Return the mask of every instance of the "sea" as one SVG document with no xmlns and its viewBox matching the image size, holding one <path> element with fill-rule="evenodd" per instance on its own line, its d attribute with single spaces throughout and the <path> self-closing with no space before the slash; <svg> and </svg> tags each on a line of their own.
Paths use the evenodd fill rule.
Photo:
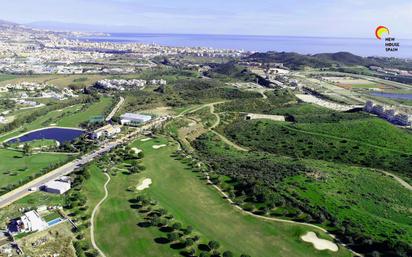
<svg viewBox="0 0 412 257">
<path fill-rule="evenodd" d="M 103 36 L 83 37 L 79 40 L 83 40 L 97 42 L 107 42 L 128 43 L 132 42 L 150 44 L 152 43 L 165 46 L 186 47 L 205 47 L 219 49 L 232 49 L 256 52 L 265 52 L 269 51 L 286 52 L 294 52 L 302 54 L 333 53 L 345 51 L 362 56 L 380 56 L 412 59 L 412 39 L 395 39 L 400 45 L 397 52 L 387 52 L 385 48 L 385 41 L 374 38 L 342 38 L 320 37 L 277 36 L 259 36 L 237 35 L 211 35 L 189 34 L 159 34 L 137 33 L 109 33 L 108 36 Z"/>
</svg>

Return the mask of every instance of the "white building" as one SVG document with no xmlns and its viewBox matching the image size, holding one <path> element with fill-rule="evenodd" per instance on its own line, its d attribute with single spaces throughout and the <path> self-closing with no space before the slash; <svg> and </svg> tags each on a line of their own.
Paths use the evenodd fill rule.
<svg viewBox="0 0 412 257">
<path fill-rule="evenodd" d="M 121 123 L 122 125 L 129 124 L 140 124 L 145 123 L 151 120 L 152 118 L 152 117 L 148 115 L 144 115 L 131 113 L 127 113 L 121 116 Z"/>
<path fill-rule="evenodd" d="M 43 190 L 49 193 L 58 194 L 63 194 L 72 188 L 70 182 L 66 182 L 57 180 L 55 181 L 51 181 L 45 184 L 43 188 Z"/>
<path fill-rule="evenodd" d="M 102 136 L 109 137 L 109 138 L 121 132 L 121 128 L 118 126 L 112 126 L 110 124 L 95 130 L 92 134 L 92 138 L 94 139 L 98 139 L 102 137 Z"/>
<path fill-rule="evenodd" d="M 30 211 L 26 213 L 21 217 L 21 221 L 20 228 L 22 232 L 31 232 L 40 231 L 45 229 L 49 226 L 48 225 L 40 216 L 37 212 L 38 211 Z"/>
<path fill-rule="evenodd" d="M 393 107 L 387 107 L 380 105 L 375 105 L 372 101 L 368 101 L 365 105 L 364 110 L 367 112 L 372 113 L 377 115 L 381 118 L 385 119 L 390 122 L 397 125 L 406 126 L 411 126 L 412 124 L 412 115 L 411 115 L 404 113 L 399 112 Z"/>
</svg>

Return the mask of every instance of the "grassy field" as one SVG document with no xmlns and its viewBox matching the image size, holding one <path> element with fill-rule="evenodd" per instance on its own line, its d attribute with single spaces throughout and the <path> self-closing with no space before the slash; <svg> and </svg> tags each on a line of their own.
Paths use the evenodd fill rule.
<svg viewBox="0 0 412 257">
<path fill-rule="evenodd" d="M 0 187 L 4 188 L 10 185 L 15 184 L 39 173 L 43 169 L 47 168 L 54 164 L 63 162 L 68 160 L 68 156 L 63 154 L 47 154 L 43 153 L 39 154 L 34 154 L 30 156 L 22 156 L 22 153 L 17 151 L 2 149 L 0 149 Z"/>
<path fill-rule="evenodd" d="M 332 123 L 313 123 L 297 124 L 292 127 L 306 131 L 325 134 L 359 141 L 369 143 L 375 145 L 406 152 L 412 152 L 412 133 L 404 129 L 398 128 L 381 119 L 375 118 L 366 118 L 368 119 L 363 119 L 347 121 L 348 120 Z"/>
<path fill-rule="evenodd" d="M 153 228 L 142 228 L 138 226 L 139 218 L 135 210 L 130 207 L 129 199 L 133 198 L 136 195 L 127 191 L 127 187 L 136 187 L 140 179 L 139 175 L 125 175 L 120 172 L 115 176 L 113 176 L 108 188 L 110 194 L 107 200 L 101 207 L 96 217 L 95 228 L 95 235 L 97 243 L 107 256 L 115 257 L 132 256 L 165 257 L 181 256 L 166 245 L 155 244 L 154 239 L 163 235 L 161 232 Z M 88 199 L 89 211 L 90 215 L 92 210 L 97 203 L 104 196 L 103 186 L 107 179 L 104 175 L 101 170 L 96 167 L 91 167 L 91 178 L 85 184 L 85 193 Z M 87 238 L 91 237 L 88 233 Z"/>
<path fill-rule="evenodd" d="M 113 99 L 106 97 L 102 99 L 98 102 L 94 103 L 86 108 L 82 110 L 71 115 L 66 115 L 57 121 L 56 122 L 57 126 L 68 127 L 79 127 L 80 124 L 89 120 L 94 116 L 98 116 L 104 114 L 112 104 Z"/>
<path fill-rule="evenodd" d="M 53 74 L 49 75 L 33 75 L 11 76 L 7 75 L 0 76 L 0 87 L 9 84 L 17 84 L 23 82 L 46 83 L 62 88 L 70 86 L 80 88 L 88 86 L 94 83 L 99 80 L 104 79 L 110 77 L 103 75 L 62 75 Z M 5 79 L 2 79 L 4 76 Z"/>
<path fill-rule="evenodd" d="M 7 74 L 0 74 L 0 82 L 1 82 L 14 79 L 16 78 L 16 76 Z"/>
<path fill-rule="evenodd" d="M 137 226 L 138 219 L 129 206 L 127 199 L 130 194 L 125 190 L 129 186 L 136 186 L 140 178 L 151 178 L 153 182 L 152 186 L 144 193 L 154 199 L 184 224 L 193 226 L 200 235 L 207 240 L 216 240 L 220 242 L 223 249 L 231 250 L 237 254 L 246 253 L 256 256 L 351 256 L 346 250 L 340 250 L 336 255 L 326 251 L 317 251 L 310 245 L 300 240 L 299 236 L 312 229 L 300 226 L 260 220 L 256 218 L 242 214 L 227 203 L 214 189 L 198 178 L 199 174 L 191 172 L 186 165 L 170 157 L 177 146 L 170 146 L 156 150 L 152 148 L 153 144 L 168 143 L 163 139 L 144 142 L 137 141 L 131 146 L 143 149 L 145 156 L 143 163 L 147 170 L 136 177 L 119 174 L 114 177 L 109 187 L 110 197 L 103 205 L 97 218 L 96 230 L 98 243 L 109 256 L 135 256 L 140 254 L 146 256 L 175 256 L 168 246 L 155 244 L 153 239 L 158 236 L 157 230 L 142 229 Z M 114 241 L 112 235 L 117 235 Z"/>
</svg>

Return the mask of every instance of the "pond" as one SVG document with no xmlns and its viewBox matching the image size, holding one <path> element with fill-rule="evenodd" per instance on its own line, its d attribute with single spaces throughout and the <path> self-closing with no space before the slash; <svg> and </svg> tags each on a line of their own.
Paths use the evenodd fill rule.
<svg viewBox="0 0 412 257">
<path fill-rule="evenodd" d="M 45 139 L 58 141 L 61 144 L 72 141 L 86 132 L 83 130 L 73 128 L 44 128 L 46 129 L 35 130 L 24 134 L 18 137 L 10 139 L 6 142 L 10 143 L 14 143 L 19 142 L 23 143 L 32 141 Z"/>
<path fill-rule="evenodd" d="M 370 95 L 381 97 L 395 99 L 397 99 L 412 100 L 412 94 L 404 94 L 390 93 L 378 92 L 374 92 Z"/>
</svg>

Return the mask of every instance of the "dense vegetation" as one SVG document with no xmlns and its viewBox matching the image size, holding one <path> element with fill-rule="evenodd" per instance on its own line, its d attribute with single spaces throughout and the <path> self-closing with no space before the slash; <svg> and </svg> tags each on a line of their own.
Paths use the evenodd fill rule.
<svg viewBox="0 0 412 257">
<path fill-rule="evenodd" d="M 408 70 L 412 70 L 412 65 L 410 61 L 394 58 L 361 57 L 347 52 L 329 53 L 310 55 L 304 55 L 296 53 L 276 52 L 268 52 L 266 53 L 259 53 L 253 54 L 245 59 L 252 61 L 256 61 L 264 63 L 282 63 L 287 67 L 294 69 L 301 69 L 307 66 L 315 68 L 329 68 L 335 66 L 358 66 L 356 65 L 365 66 L 378 66 L 382 67 L 403 69 Z"/>
<path fill-rule="evenodd" d="M 272 153 L 300 158 L 316 159 L 335 162 L 345 163 L 396 171 L 406 176 L 412 177 L 412 153 L 370 144 L 374 139 L 370 137 L 367 142 L 363 142 L 358 136 L 354 136 L 350 133 L 346 133 L 347 138 L 340 134 L 338 129 L 335 136 L 326 134 L 333 129 L 333 125 L 339 127 L 340 122 L 332 125 L 326 125 L 321 131 L 317 125 L 318 132 L 301 130 L 293 126 L 275 122 L 255 120 L 257 121 L 242 121 L 229 125 L 225 130 L 226 134 L 232 139 L 237 142 L 253 149 L 266 151 Z M 384 143 L 377 133 L 369 136 L 375 135 L 380 141 L 380 145 Z M 354 131 L 351 133 L 355 134 L 358 132 Z M 307 129 L 311 129 L 308 125 Z"/>
<path fill-rule="evenodd" d="M 280 216 L 295 220 L 321 224 L 328 228 L 343 241 L 358 251 L 373 256 L 407 256 L 412 249 L 408 245 L 412 223 L 408 217 L 407 210 L 412 205 L 408 191 L 391 179 L 379 173 L 370 170 L 317 161 L 302 161 L 289 159 L 261 152 L 239 153 L 230 148 L 210 134 L 198 138 L 193 144 L 198 151 L 199 157 L 206 162 L 210 170 L 215 171 L 215 175 L 211 175 L 213 181 L 227 192 L 233 200 L 244 209 L 261 215 Z"/>
<path fill-rule="evenodd" d="M 255 74 L 250 71 L 245 67 L 236 64 L 236 62 L 229 62 L 227 63 L 213 65 L 213 68 L 209 71 L 205 72 L 206 76 L 223 81 L 237 81 L 257 83 L 261 85 L 266 87 L 270 85 L 270 81 L 260 76 Z"/>
</svg>

